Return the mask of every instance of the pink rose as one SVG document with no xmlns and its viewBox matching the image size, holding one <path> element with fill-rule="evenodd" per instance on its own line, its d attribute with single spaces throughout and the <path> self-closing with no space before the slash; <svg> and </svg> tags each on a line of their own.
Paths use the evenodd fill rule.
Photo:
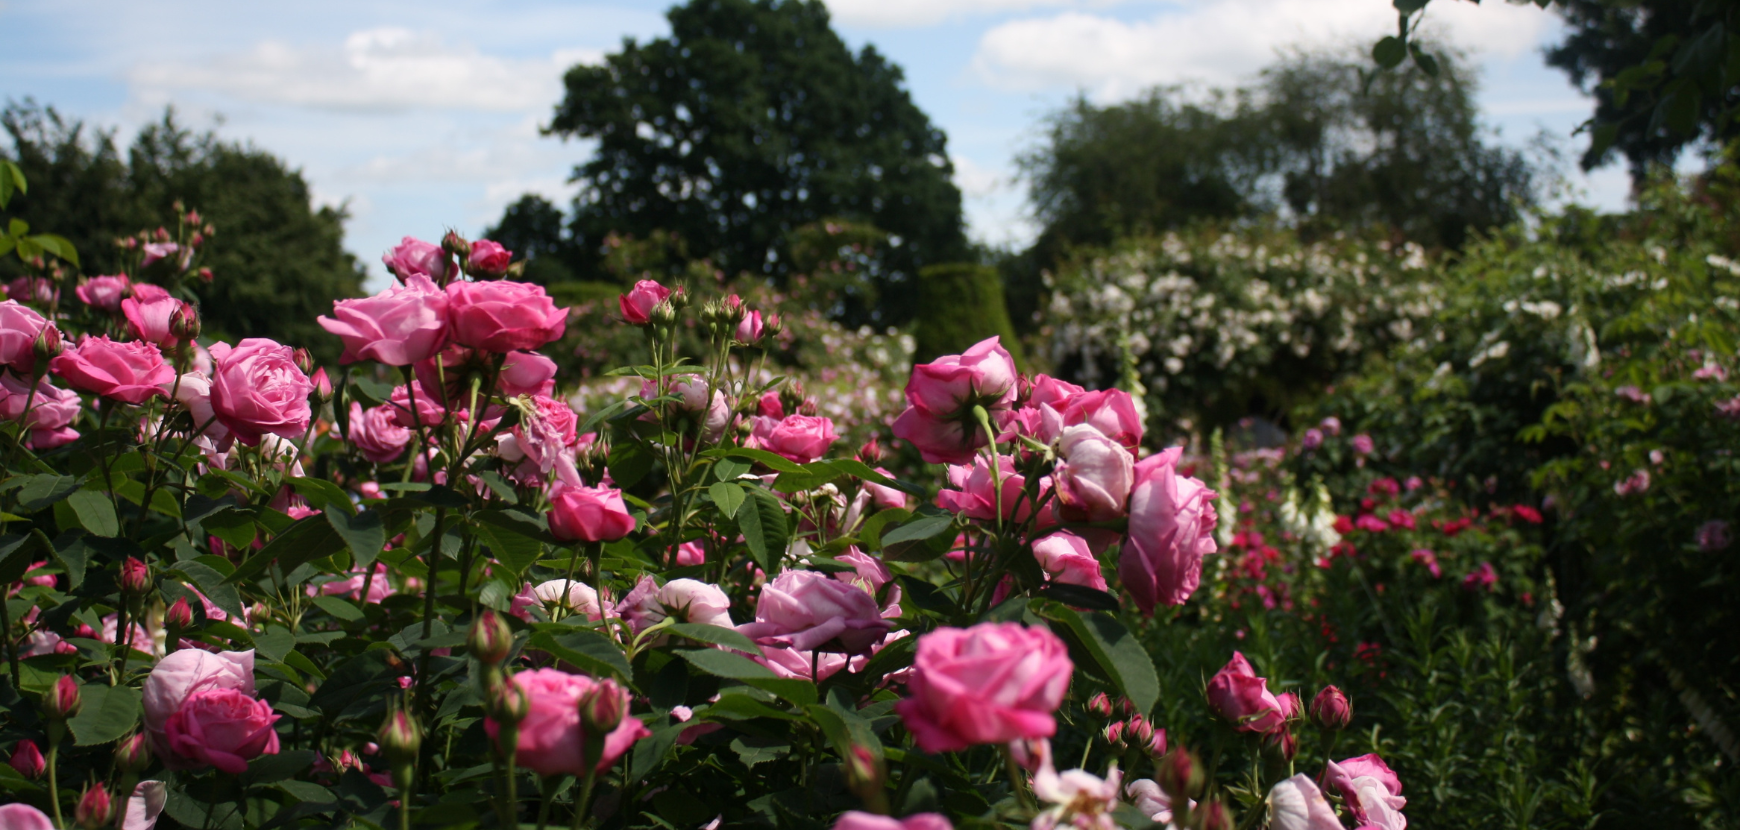
<svg viewBox="0 0 1740 830">
<path fill-rule="evenodd" d="M 34 344 L 38 336 L 52 324 L 34 310 L 14 300 L 0 301 L 0 363 L 25 376 L 32 375 L 36 364 Z"/>
<path fill-rule="evenodd" d="M 24 276 L 13 280 L 6 286 L 6 296 L 19 301 L 45 306 L 51 305 L 58 296 L 58 290 L 53 282 L 45 278 Z"/>
<path fill-rule="evenodd" d="M 320 316 L 317 320 L 321 327 L 340 338 L 345 346 L 339 362 L 347 364 L 362 360 L 373 360 L 390 366 L 406 366 L 427 359 L 440 351 L 447 338 L 448 296 L 426 276 L 414 273 L 400 285 L 394 285 L 372 297 L 333 301 L 333 317 Z"/>
<path fill-rule="evenodd" d="M 877 483 L 872 481 L 864 481 L 862 485 L 864 490 L 871 494 L 872 502 L 877 508 L 884 509 L 903 508 L 907 506 L 908 496 L 904 491 L 894 487 Z M 893 474 L 884 468 L 876 467 L 875 471 L 890 479 L 896 478 Z"/>
<path fill-rule="evenodd" d="M 887 566 L 877 559 L 852 546 L 847 548 L 846 552 L 835 557 L 836 562 L 853 566 L 854 572 L 850 574 L 843 572 L 834 574 L 835 578 L 855 585 L 875 597 L 883 586 L 893 580 L 893 576 Z"/>
<path fill-rule="evenodd" d="M 81 301 L 95 308 L 111 313 L 120 312 L 122 300 L 130 295 L 131 281 L 125 274 L 113 276 L 96 276 L 85 281 L 75 289 L 75 293 Z"/>
<path fill-rule="evenodd" d="M 1709 520 L 1698 527 L 1694 534 L 1694 539 L 1701 552 L 1714 552 L 1726 549 L 1732 543 L 1732 536 L 1729 523 L 1723 520 Z"/>
<path fill-rule="evenodd" d="M 174 370 L 165 363 L 157 347 L 147 342 L 137 341 L 118 343 L 103 337 L 86 337 L 78 346 L 66 350 L 51 361 L 50 369 L 76 388 L 126 403 L 139 404 L 152 397 L 164 395 L 164 384 L 171 382 L 175 375 Z"/>
<path fill-rule="evenodd" d="M 639 280 L 630 292 L 619 296 L 619 306 L 623 319 L 630 324 L 642 326 L 650 324 L 650 315 L 653 309 L 670 297 L 671 290 L 652 280 Z"/>
<path fill-rule="evenodd" d="M 38 809 L 27 804 L 16 802 L 0 806 L 0 828 L 7 830 L 57 830 L 52 820 Z"/>
<path fill-rule="evenodd" d="M 511 613 L 524 620 L 530 620 L 528 609 L 535 606 L 547 611 L 556 608 L 561 608 L 592 621 L 602 620 L 604 616 L 603 607 L 595 590 L 582 582 L 559 579 L 542 582 L 535 586 L 528 584 L 511 601 Z"/>
<path fill-rule="evenodd" d="M 539 394 L 532 399 L 532 410 L 510 433 L 515 442 L 515 449 L 533 462 L 543 474 L 563 464 L 572 466 L 574 451 L 580 442 L 577 434 L 578 416 L 567 402 Z M 563 480 L 573 483 L 566 475 Z"/>
<path fill-rule="evenodd" d="M 671 580 L 656 591 L 656 598 L 669 613 L 689 623 L 712 625 L 727 628 L 735 627 L 729 614 L 731 600 L 718 586 L 697 580 L 684 578 Z"/>
<path fill-rule="evenodd" d="M 472 242 L 470 252 L 467 258 L 467 266 L 469 273 L 491 279 L 499 279 L 507 273 L 512 260 L 512 252 L 500 244 L 489 239 L 480 239 Z"/>
<path fill-rule="evenodd" d="M 1051 580 L 1061 583 L 1079 585 L 1104 591 L 1109 589 L 1098 560 L 1087 541 L 1074 533 L 1059 531 L 1047 535 L 1034 542 L 1032 546 L 1034 556 Z"/>
<path fill-rule="evenodd" d="M 1134 480 L 1134 460 L 1124 446 L 1091 425 L 1083 424 L 1065 427 L 1057 442 L 1059 458 L 1054 479 L 1060 514 L 1066 521 L 1081 522 L 1109 521 L 1123 516 Z"/>
<path fill-rule="evenodd" d="M 764 335 L 765 327 L 761 313 L 756 310 L 748 310 L 738 325 L 735 337 L 737 341 L 746 345 L 758 344 Z"/>
<path fill-rule="evenodd" d="M 1213 533 L 1217 517 L 1211 501 L 1217 495 L 1197 479 L 1178 475 L 1175 468 L 1183 449 L 1174 447 L 1144 459 L 1135 466 L 1135 483 L 1129 500 L 1130 514 L 1127 542 L 1120 553 L 1119 578 L 1143 611 L 1150 613 L 1157 604 L 1181 605 L 1199 585 L 1203 555 L 1217 551 Z"/>
<path fill-rule="evenodd" d="M 688 374 L 671 376 L 666 379 L 665 394 L 678 396 L 679 400 L 673 403 L 674 408 L 697 426 L 702 437 L 709 442 L 718 441 L 731 421 L 731 407 L 723 392 L 713 388 L 709 396 L 709 386 L 705 379 L 699 375 Z M 641 398 L 650 400 L 659 396 L 658 386 L 650 381 L 642 381 Z M 650 412 L 644 419 L 651 420 Z"/>
<path fill-rule="evenodd" d="M 698 566 L 705 563 L 705 549 L 701 542 L 692 540 L 678 545 L 676 564 L 680 567 Z"/>
<path fill-rule="evenodd" d="M 211 347 L 214 365 L 210 400 L 216 416 L 244 445 L 257 447 L 263 435 L 270 434 L 289 440 L 300 440 L 307 431 L 311 417 L 309 398 L 315 385 L 297 365 L 291 348 L 266 338 L 246 338 L 234 347 L 218 342 Z"/>
<path fill-rule="evenodd" d="M 145 269 L 160 261 L 166 261 L 182 270 L 186 269 L 190 263 L 193 253 L 192 248 L 184 248 L 176 242 L 161 241 L 142 245 L 143 256 L 140 267 Z"/>
<path fill-rule="evenodd" d="M 1279 730 L 1294 713 L 1293 699 L 1289 694 L 1285 702 L 1266 689 L 1266 679 L 1259 677 L 1241 652 L 1236 652 L 1230 662 L 1212 677 L 1207 686 L 1206 694 L 1211 707 L 1223 718 L 1233 723 L 1238 730 L 1266 734 Z"/>
<path fill-rule="evenodd" d="M 961 750 L 976 744 L 1004 744 L 1019 739 L 1048 738 L 1057 731 L 1053 714 L 1066 694 L 1073 668 L 1063 641 L 1046 628 L 1028 628 L 1013 622 L 980 624 L 968 629 L 940 628 L 920 637 L 908 687 L 911 696 L 896 703 L 895 710 L 924 752 L 936 753 Z"/>
<path fill-rule="evenodd" d="M 1133 453 L 1138 449 L 1143 433 L 1143 426 L 1132 397 L 1122 390 L 1113 389 L 1079 393 L 1068 398 L 1060 404 L 1045 404 L 1056 412 L 1064 427 L 1084 424 L 1092 427 Z"/>
<path fill-rule="evenodd" d="M 778 420 L 761 416 L 754 417 L 752 434 L 761 448 L 800 464 L 812 462 L 822 457 L 838 439 L 831 419 L 818 416 L 792 415 Z"/>
<path fill-rule="evenodd" d="M 738 631 L 766 646 L 803 652 L 811 652 L 832 645 L 828 650 L 851 654 L 864 654 L 882 640 L 891 625 L 881 618 L 881 610 L 874 598 L 859 587 L 831 579 L 819 572 L 787 570 L 762 587 L 757 604 L 755 622 L 738 626 Z"/>
<path fill-rule="evenodd" d="M 145 729 L 154 749 L 171 769 L 190 768 L 178 755 L 171 755 L 166 737 L 167 722 L 187 698 L 195 692 L 219 689 L 235 690 L 249 696 L 254 694 L 254 651 L 212 653 L 196 649 L 181 649 L 159 660 L 148 675 L 142 688 Z"/>
<path fill-rule="evenodd" d="M 1036 408 L 1048 404 L 1056 408 L 1072 397 L 1086 393 L 1083 387 L 1042 374 L 1033 377 L 1026 405 Z"/>
<path fill-rule="evenodd" d="M 1014 459 L 1006 455 L 998 455 L 1000 477 L 993 477 L 988 460 L 982 455 L 975 455 L 971 465 L 950 465 L 946 474 L 952 489 L 940 490 L 935 501 L 940 508 L 988 522 L 999 517 L 1024 520 L 1031 511 L 1032 503 L 1023 498 L 1024 477 L 1016 473 Z M 997 483 L 1001 484 L 1001 498 L 997 487 Z"/>
<path fill-rule="evenodd" d="M 565 331 L 568 309 L 556 307 L 541 286 L 516 281 L 493 281 L 489 282 L 455 282 L 447 286 L 451 335 L 454 341 L 463 345 L 498 353 L 533 350 L 562 337 Z"/>
<path fill-rule="evenodd" d="M 159 297 L 144 299 L 138 295 L 122 300 L 120 309 L 128 322 L 129 331 L 138 339 L 149 342 L 166 349 L 175 347 L 179 341 L 172 329 L 174 320 L 178 313 L 185 314 L 192 311 L 185 302 L 165 294 Z"/>
<path fill-rule="evenodd" d="M 1343 830 L 1342 824 L 1316 784 L 1309 775 L 1300 774 L 1279 782 L 1272 788 L 1268 798 L 1269 826 L 1272 830 Z"/>
<path fill-rule="evenodd" d="M 412 380 L 410 384 L 394 387 L 386 406 L 392 414 L 393 422 L 402 428 L 411 429 L 426 428 L 439 425 L 447 419 L 447 411 L 436 396 L 430 393 L 420 380 Z"/>
<path fill-rule="evenodd" d="M 989 442 L 973 414 L 973 407 L 981 406 L 989 413 L 1009 410 L 1016 395 L 1016 373 L 1012 358 L 1000 345 L 996 336 L 975 345 L 962 354 L 942 357 L 932 363 L 915 366 L 905 391 L 909 405 L 892 426 L 895 435 L 917 447 L 926 462 L 961 464 L 970 462 L 973 451 Z"/>
<path fill-rule="evenodd" d="M 953 830 L 952 825 L 946 817 L 937 813 L 919 813 L 900 819 L 870 813 L 855 811 L 848 811 L 840 816 L 831 830 Z"/>
<path fill-rule="evenodd" d="M 365 582 L 368 588 L 368 603 L 378 604 L 386 598 L 393 595 L 395 591 L 388 577 L 388 570 L 385 564 L 376 562 L 373 579 L 368 579 L 365 573 L 353 571 L 345 578 L 331 580 L 318 585 L 309 584 L 304 591 L 310 596 L 324 595 L 343 597 L 355 600 L 361 597 Z"/>
<path fill-rule="evenodd" d="M 1377 754 L 1368 754 L 1338 762 L 1329 761 L 1325 775 L 1325 784 L 1339 790 L 1357 821 L 1386 827 L 1374 819 L 1373 813 L 1381 815 L 1399 811 L 1407 802 L 1401 797 L 1402 785 L 1398 777 Z"/>
<path fill-rule="evenodd" d="M 50 449 L 61 446 L 77 439 L 80 433 L 71 426 L 81 412 L 82 402 L 77 393 L 53 386 L 46 377 L 37 381 L 33 397 L 29 381 L 10 373 L 0 374 L 0 418 L 9 421 L 24 421 L 30 432 L 26 444 L 30 449 Z M 28 415 L 24 408 L 29 402 Z"/>
<path fill-rule="evenodd" d="M 528 696 L 529 714 L 518 726 L 516 763 L 543 776 L 567 774 L 583 776 L 588 772 L 585 754 L 587 741 L 580 715 L 580 703 L 594 694 L 620 695 L 620 710 L 625 713 L 619 725 L 605 736 L 602 747 L 602 757 L 592 764 L 592 771 L 601 772 L 608 769 L 638 740 L 651 734 L 638 717 L 628 715 L 629 693 L 610 681 L 601 682 L 583 675 L 569 674 L 550 667 L 516 673 L 511 680 Z M 493 719 L 485 718 L 485 729 L 491 740 L 498 740 L 499 726 Z"/>
<path fill-rule="evenodd" d="M 410 431 L 397 423 L 395 410 L 389 405 L 383 405 L 364 410 L 359 403 L 352 401 L 350 405 L 348 439 L 366 459 L 378 464 L 388 463 L 398 458 L 409 444 L 411 437 Z"/>
<path fill-rule="evenodd" d="M 247 761 L 265 754 L 278 754 L 279 740 L 273 725 L 281 716 L 274 713 L 269 703 L 233 689 L 215 688 L 191 692 L 165 724 L 165 737 L 171 753 L 197 764 L 209 764 L 224 772 L 238 775 L 247 771 Z"/>
<path fill-rule="evenodd" d="M 620 491 L 614 488 L 569 485 L 559 481 L 550 490 L 551 504 L 548 516 L 551 533 L 562 541 L 605 542 L 623 538 L 635 529 L 636 521 L 626 508 Z"/>
<path fill-rule="evenodd" d="M 453 267 L 450 259 L 441 246 L 406 236 L 399 245 L 383 256 L 382 261 L 400 282 L 406 282 L 416 275 L 438 283 L 444 282 L 450 275 Z"/>
<path fill-rule="evenodd" d="M 762 394 L 757 403 L 757 415 L 777 419 L 785 418 L 784 408 L 778 392 L 770 390 Z"/>
<path fill-rule="evenodd" d="M 1472 571 L 1465 576 L 1462 584 L 1465 589 L 1491 591 L 1495 587 L 1498 577 L 1491 563 L 1483 561 Z"/>
<path fill-rule="evenodd" d="M 498 387 L 502 393 L 509 396 L 528 395 L 549 395 L 554 389 L 554 378 L 558 366 L 550 359 L 536 352 L 514 351 L 507 355 L 497 380 Z"/>
<path fill-rule="evenodd" d="M 1374 450 L 1375 446 L 1372 438 L 1368 435 L 1363 433 L 1354 436 L 1351 440 L 1352 446 L 1355 452 L 1360 455 L 1370 455 Z"/>
<path fill-rule="evenodd" d="M 167 787 L 163 781 L 143 781 L 136 785 L 133 792 L 127 799 L 120 815 L 119 830 L 154 830 L 158 818 L 165 808 L 167 800 Z M 2 820 L 0 826 L 6 826 Z"/>
</svg>

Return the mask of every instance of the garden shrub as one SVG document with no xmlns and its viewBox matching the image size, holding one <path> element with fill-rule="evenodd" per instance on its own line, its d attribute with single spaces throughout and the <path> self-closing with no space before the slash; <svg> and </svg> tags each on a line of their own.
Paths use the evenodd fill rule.
<svg viewBox="0 0 1740 830">
<path fill-rule="evenodd" d="M 958 354 L 987 337 L 997 336 L 1015 358 L 1018 366 L 1025 366 L 1025 361 L 1005 304 L 1002 281 L 994 268 L 970 263 L 953 263 L 929 266 L 920 271 L 916 287 L 918 301 L 915 323 L 916 359 L 923 362 L 945 354 Z"/>
</svg>

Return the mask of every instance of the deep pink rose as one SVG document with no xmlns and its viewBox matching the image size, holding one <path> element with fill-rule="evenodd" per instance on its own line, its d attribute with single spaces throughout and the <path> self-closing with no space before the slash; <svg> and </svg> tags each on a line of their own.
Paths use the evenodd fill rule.
<svg viewBox="0 0 1740 830">
<path fill-rule="evenodd" d="M 1212 677 L 1207 686 L 1206 694 L 1210 705 L 1220 716 L 1233 723 L 1238 730 L 1266 734 L 1280 729 L 1292 714 L 1291 695 L 1286 702 L 1266 689 L 1266 679 L 1259 677 L 1241 652 L 1236 652 L 1230 662 Z"/>
<path fill-rule="evenodd" d="M 1099 562 L 1086 539 L 1064 530 L 1046 535 L 1035 541 L 1032 546 L 1034 556 L 1051 580 L 1061 583 L 1079 585 L 1104 591 L 1109 589 Z"/>
<path fill-rule="evenodd" d="M 190 307 L 184 302 L 166 294 L 144 300 L 137 294 L 121 301 L 121 310 L 128 323 L 129 331 L 138 339 L 146 341 L 165 349 L 173 348 L 179 341 L 172 329 L 172 324 L 177 314 L 191 312 Z"/>
<path fill-rule="evenodd" d="M 1024 520 L 1031 511 L 1032 503 L 1023 498 L 1024 477 L 1016 473 L 1014 459 L 1006 455 L 998 455 L 1000 476 L 993 476 L 988 460 L 982 455 L 975 455 L 971 465 L 951 465 L 946 472 L 951 489 L 940 490 L 935 501 L 943 509 L 963 514 L 970 518 L 991 521 L 1000 517 Z M 997 486 L 1001 483 L 1001 498 L 999 499 Z"/>
<path fill-rule="evenodd" d="M 624 320 L 632 325 L 647 325 L 650 321 L 650 315 L 653 309 L 670 297 L 671 290 L 652 280 L 639 280 L 630 292 L 619 296 L 619 308 Z"/>
<path fill-rule="evenodd" d="M 38 336 L 52 324 L 34 310 L 14 300 L 0 301 L 0 362 L 19 374 L 28 376 L 32 374 L 36 364 L 34 344 Z"/>
<path fill-rule="evenodd" d="M 446 420 L 448 413 L 435 396 L 429 392 L 420 380 L 414 380 L 409 384 L 395 387 L 386 406 L 390 409 L 395 423 L 401 427 L 409 429 L 425 428 L 439 425 Z"/>
<path fill-rule="evenodd" d="M 1054 477 L 1060 515 L 1067 521 L 1080 522 L 1109 521 L 1123 516 L 1134 480 L 1134 460 L 1124 446 L 1091 425 L 1083 424 L 1065 427 L 1057 442 L 1059 460 Z"/>
<path fill-rule="evenodd" d="M 917 447 L 926 462 L 961 464 L 968 463 L 974 450 L 989 442 L 973 414 L 973 406 L 982 406 L 989 414 L 1008 410 L 1016 396 L 1016 373 L 1012 358 L 1000 345 L 996 336 L 975 345 L 962 354 L 942 357 L 932 363 L 915 366 L 905 391 L 909 406 L 893 424 L 893 434 Z"/>
<path fill-rule="evenodd" d="M 946 817 L 937 813 L 919 813 L 899 819 L 870 813 L 855 811 L 848 811 L 840 816 L 831 830 L 953 830 L 952 825 Z"/>
<path fill-rule="evenodd" d="M 489 239 L 480 239 L 472 242 L 467 261 L 468 270 L 473 274 L 494 279 L 498 279 L 506 274 L 512 261 L 512 252 L 500 244 Z"/>
<path fill-rule="evenodd" d="M 1055 412 L 1062 427 L 1085 424 L 1092 427 L 1133 453 L 1138 449 L 1143 433 L 1143 426 L 1132 397 L 1122 390 L 1113 389 L 1079 393 L 1068 398 L 1060 404 L 1044 404 Z M 1046 435 L 1047 440 L 1054 435 Z"/>
<path fill-rule="evenodd" d="M 1498 580 L 1496 572 L 1490 562 L 1483 561 L 1472 571 L 1465 576 L 1462 583 L 1464 588 L 1471 590 L 1481 590 L 1492 591 Z"/>
<path fill-rule="evenodd" d="M 498 378 L 498 387 L 502 393 L 509 396 L 528 395 L 549 395 L 553 390 L 557 365 L 550 359 L 536 352 L 515 351 L 507 354 Z"/>
<path fill-rule="evenodd" d="M 399 245 L 383 256 L 382 261 L 400 282 L 405 282 L 414 276 L 422 276 L 436 283 L 444 282 L 452 272 L 453 265 L 447 253 L 438 245 L 406 236 Z"/>
<path fill-rule="evenodd" d="M 101 276 L 91 277 L 75 289 L 75 293 L 81 301 L 95 308 L 111 313 L 120 312 L 122 300 L 130 295 L 131 281 L 125 274 L 113 276 Z"/>
<path fill-rule="evenodd" d="M 540 285 L 512 281 L 462 282 L 448 284 L 450 335 L 456 343 L 496 353 L 534 350 L 562 337 L 569 311 L 565 308 L 557 308 Z"/>
<path fill-rule="evenodd" d="M 414 273 L 400 285 L 394 285 L 372 297 L 334 301 L 332 317 L 321 316 L 316 320 L 325 330 L 339 337 L 345 346 L 339 362 L 347 364 L 362 360 L 373 360 L 390 366 L 406 366 L 425 360 L 440 351 L 448 336 L 448 295 L 426 276 Z"/>
<path fill-rule="evenodd" d="M 1213 533 L 1217 517 L 1211 501 L 1217 495 L 1197 479 L 1178 475 L 1175 468 L 1183 449 L 1174 447 L 1144 459 L 1135 466 L 1135 484 L 1130 494 L 1128 539 L 1120 554 L 1119 577 L 1144 612 L 1151 613 L 1156 604 L 1181 605 L 1199 585 L 1203 555 L 1217 551 Z"/>
<path fill-rule="evenodd" d="M 1368 434 L 1357 434 L 1350 441 L 1355 452 L 1360 455 L 1368 455 L 1372 453 L 1375 448 L 1373 440 Z"/>
<path fill-rule="evenodd" d="M 761 448 L 800 464 L 812 462 L 822 457 L 838 438 L 831 419 L 818 416 L 792 415 L 778 420 L 761 416 L 754 417 L 752 434 Z"/>
<path fill-rule="evenodd" d="M 187 769 L 191 765 L 187 759 L 171 753 L 166 734 L 168 721 L 190 695 L 200 691 L 224 689 L 237 691 L 247 696 L 254 695 L 254 651 L 212 653 L 196 649 L 181 649 L 156 662 L 143 686 L 144 726 L 154 750 L 170 769 Z"/>
<path fill-rule="evenodd" d="M 30 449 L 50 449 L 69 443 L 79 437 L 78 431 L 70 427 L 82 409 L 82 400 L 72 390 L 55 387 L 45 376 L 36 383 L 33 397 L 29 381 L 8 372 L 0 376 L 0 418 L 9 421 L 24 420 L 30 431 L 26 444 Z M 27 401 L 29 405 L 28 416 L 25 409 Z"/>
<path fill-rule="evenodd" d="M 1086 392 L 1083 387 L 1042 374 L 1033 377 L 1026 405 L 1036 408 L 1048 404 L 1058 409 L 1068 399 Z"/>
<path fill-rule="evenodd" d="M 550 490 L 551 504 L 548 516 L 551 533 L 561 540 L 595 542 L 612 541 L 623 538 L 636 528 L 635 518 L 629 514 L 619 490 L 607 487 L 592 487 L 568 485 L 558 481 Z"/>
<path fill-rule="evenodd" d="M 530 714 L 518 726 L 516 763 L 543 776 L 567 774 L 583 777 L 588 771 L 584 755 L 587 741 L 580 715 L 580 702 L 594 694 L 620 695 L 620 709 L 625 713 L 620 724 L 603 738 L 602 757 L 592 765 L 594 772 L 604 772 L 638 740 L 651 734 L 638 717 L 628 715 L 629 693 L 609 681 L 600 682 L 584 675 L 569 674 L 550 667 L 516 673 L 512 681 L 527 694 Z M 493 719 L 485 718 L 485 729 L 491 740 L 499 740 L 499 726 Z"/>
<path fill-rule="evenodd" d="M 1013 622 L 980 624 L 968 629 L 940 628 L 920 637 L 908 687 L 911 696 L 897 703 L 895 710 L 922 749 L 931 753 L 958 751 L 977 744 L 1004 744 L 1019 739 L 1049 738 L 1057 731 L 1053 714 L 1067 692 L 1073 668 L 1063 641 L 1046 628 L 1028 628 Z"/>
<path fill-rule="evenodd" d="M 401 455 L 410 442 L 411 432 L 398 424 L 394 409 L 387 404 L 364 410 L 358 402 L 350 403 L 348 439 L 366 459 L 378 464 L 391 462 Z"/>
<path fill-rule="evenodd" d="M 832 579 L 820 572 L 787 570 L 762 587 L 757 604 L 755 621 L 738 627 L 739 631 L 764 646 L 807 652 L 822 649 L 850 654 L 863 654 L 883 639 L 891 624 L 883 620 L 875 598 L 857 586 Z"/>
<path fill-rule="evenodd" d="M 257 446 L 264 434 L 272 434 L 288 440 L 298 440 L 307 432 L 311 417 L 309 398 L 315 385 L 297 365 L 291 348 L 266 338 L 246 338 L 234 347 L 224 343 L 212 344 L 211 351 L 214 363 L 210 401 L 216 416 L 244 445 Z"/>
<path fill-rule="evenodd" d="M 765 329 L 762 314 L 756 310 L 749 310 L 740 322 L 736 331 L 735 339 L 739 342 L 748 345 L 757 344 L 762 339 Z"/>
<path fill-rule="evenodd" d="M 40 277 L 23 276 L 12 280 L 6 287 L 6 296 L 18 301 L 44 306 L 51 305 L 58 296 L 58 289 L 53 281 Z"/>
<path fill-rule="evenodd" d="M 157 347 L 147 342 L 137 341 L 118 343 L 103 337 L 86 337 L 78 346 L 66 350 L 51 361 L 50 369 L 76 388 L 127 403 L 139 404 L 154 396 L 165 395 L 164 386 L 175 378 L 174 370 L 165 363 Z"/>
<path fill-rule="evenodd" d="M 190 694 L 166 722 L 165 734 L 170 753 L 199 764 L 209 764 L 226 773 L 239 774 L 247 772 L 247 761 L 265 754 L 278 754 L 279 740 L 273 725 L 281 716 L 274 713 L 269 703 L 236 690 L 218 688 L 197 691 Z"/>
</svg>

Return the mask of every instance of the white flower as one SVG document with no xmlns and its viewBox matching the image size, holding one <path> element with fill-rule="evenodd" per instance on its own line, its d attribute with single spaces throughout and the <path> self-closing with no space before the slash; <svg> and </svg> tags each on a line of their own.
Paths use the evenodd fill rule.
<svg viewBox="0 0 1740 830">
<path fill-rule="evenodd" d="M 1034 818 L 1030 826 L 1031 830 L 1053 830 L 1060 827 L 1071 827 L 1080 830 L 1116 830 L 1113 813 L 1119 805 L 1121 776 L 1114 762 L 1104 779 L 1079 769 L 1059 773 L 1054 770 L 1049 742 L 1043 740 L 1037 743 L 1041 760 L 1039 769 L 1032 779 L 1033 792 L 1041 801 L 1054 805 Z"/>
</svg>

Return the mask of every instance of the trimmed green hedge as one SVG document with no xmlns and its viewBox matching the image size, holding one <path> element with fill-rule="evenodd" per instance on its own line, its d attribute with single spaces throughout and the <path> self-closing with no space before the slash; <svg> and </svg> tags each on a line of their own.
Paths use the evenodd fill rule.
<svg viewBox="0 0 1740 830">
<path fill-rule="evenodd" d="M 1002 283 L 994 268 L 970 263 L 953 263 L 925 267 L 919 273 L 915 363 L 927 362 L 939 356 L 960 353 L 974 344 L 993 335 L 1000 336 L 1002 344 L 1011 354 L 1018 366 L 1026 368 L 1026 360 L 1006 308 Z"/>
</svg>

